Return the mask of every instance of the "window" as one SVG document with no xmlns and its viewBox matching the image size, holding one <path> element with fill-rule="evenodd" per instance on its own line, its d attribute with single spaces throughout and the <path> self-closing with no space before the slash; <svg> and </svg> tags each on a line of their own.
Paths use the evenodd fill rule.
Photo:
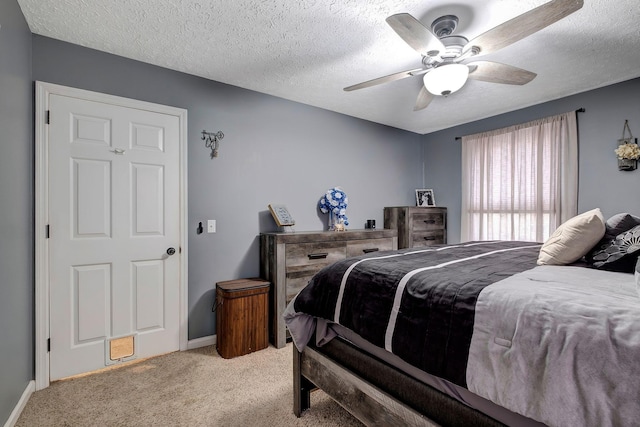
<svg viewBox="0 0 640 427">
<path fill-rule="evenodd" d="M 462 209 L 461 240 L 510 240 L 543 241 L 562 223 L 577 213 L 577 124 L 575 111 L 499 130 L 462 137 Z"/>
</svg>

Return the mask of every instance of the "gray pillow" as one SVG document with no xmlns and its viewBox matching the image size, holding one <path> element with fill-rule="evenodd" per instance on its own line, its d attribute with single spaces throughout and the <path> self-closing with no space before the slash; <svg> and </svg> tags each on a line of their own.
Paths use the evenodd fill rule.
<svg viewBox="0 0 640 427">
<path fill-rule="evenodd" d="M 618 235 L 635 227 L 636 226 L 640 225 L 640 217 L 627 213 L 620 213 L 615 215 L 608 219 L 605 223 L 605 235 L 603 239 L 612 240 Z"/>
<path fill-rule="evenodd" d="M 637 266 L 637 258 L 640 253 L 640 225 L 633 228 L 618 235 L 608 243 L 603 245 L 598 249 L 592 252 L 591 263 L 595 268 L 606 270 L 633 273 Z"/>
</svg>

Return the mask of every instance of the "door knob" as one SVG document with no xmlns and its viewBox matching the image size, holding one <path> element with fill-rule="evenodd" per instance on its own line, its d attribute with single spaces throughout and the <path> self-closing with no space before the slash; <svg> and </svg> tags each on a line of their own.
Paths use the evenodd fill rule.
<svg viewBox="0 0 640 427">
<path fill-rule="evenodd" d="M 171 247 L 166 250 L 166 253 L 170 256 L 174 255 L 176 252 L 175 248 Z"/>
</svg>

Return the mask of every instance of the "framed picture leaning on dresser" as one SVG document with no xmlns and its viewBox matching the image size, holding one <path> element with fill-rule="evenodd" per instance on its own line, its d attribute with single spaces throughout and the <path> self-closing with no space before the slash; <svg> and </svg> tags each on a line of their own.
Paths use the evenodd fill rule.
<svg viewBox="0 0 640 427">
<path fill-rule="evenodd" d="M 434 194 L 432 189 L 415 189 L 416 197 L 416 206 L 423 207 L 436 207 L 435 201 Z"/>
</svg>

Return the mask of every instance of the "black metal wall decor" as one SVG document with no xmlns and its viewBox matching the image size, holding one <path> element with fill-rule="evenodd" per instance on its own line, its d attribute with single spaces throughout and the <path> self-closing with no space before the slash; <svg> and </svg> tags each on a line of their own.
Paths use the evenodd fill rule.
<svg viewBox="0 0 640 427">
<path fill-rule="evenodd" d="M 219 141 L 225 137 L 222 131 L 215 132 L 209 132 L 203 129 L 201 139 L 205 141 L 205 147 L 211 149 L 211 153 L 210 155 L 211 159 L 218 156 Z"/>
<path fill-rule="evenodd" d="M 640 148 L 637 144 L 637 138 L 634 138 L 632 134 L 627 120 L 626 119 L 623 128 L 622 138 L 618 140 L 618 147 L 615 151 L 618 159 L 618 169 L 622 171 L 632 171 L 636 169 L 638 160 L 640 157 Z"/>
</svg>

